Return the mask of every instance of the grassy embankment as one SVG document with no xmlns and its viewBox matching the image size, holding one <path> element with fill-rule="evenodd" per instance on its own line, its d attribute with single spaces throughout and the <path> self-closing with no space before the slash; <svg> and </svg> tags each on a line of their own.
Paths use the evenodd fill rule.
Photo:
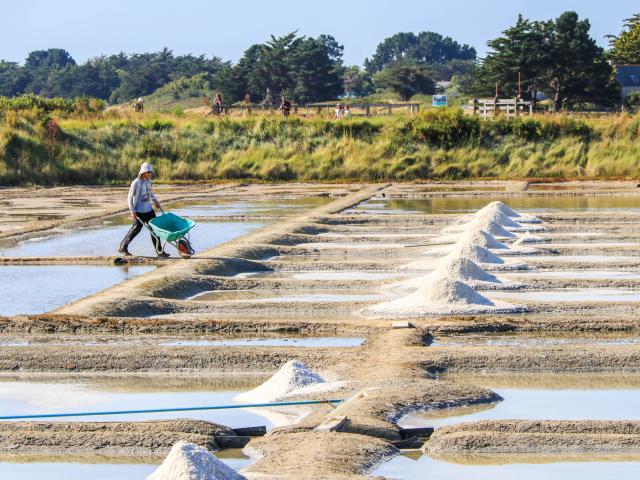
<svg viewBox="0 0 640 480">
<path fill-rule="evenodd" d="M 429 110 L 412 117 L 404 115 L 344 121 L 293 118 L 286 120 L 270 116 L 242 119 L 216 119 L 185 115 L 149 114 L 143 116 L 118 112 L 45 113 L 33 109 L 0 111 L 0 185 L 81 183 L 102 184 L 128 181 L 136 172 L 141 161 L 148 160 L 156 165 L 159 179 L 167 181 L 233 179 L 280 181 L 315 180 L 319 181 L 446 180 L 481 178 L 521 179 L 532 178 L 616 178 L 637 176 L 640 153 L 640 116 L 623 115 L 596 119 L 576 119 L 564 116 L 485 121 L 465 116 L 458 110 Z"/>
</svg>

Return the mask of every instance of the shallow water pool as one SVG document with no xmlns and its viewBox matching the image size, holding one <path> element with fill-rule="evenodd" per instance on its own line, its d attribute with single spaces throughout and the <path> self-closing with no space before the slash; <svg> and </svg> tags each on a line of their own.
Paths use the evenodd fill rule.
<svg viewBox="0 0 640 480">
<path fill-rule="evenodd" d="M 292 337 L 290 338 L 257 338 L 214 340 L 178 340 L 161 343 L 161 345 L 172 346 L 189 346 L 236 347 L 241 346 L 254 347 L 292 347 L 315 348 L 340 348 L 361 346 L 364 341 L 363 337 L 304 337 L 298 338 Z"/>
<path fill-rule="evenodd" d="M 337 303 L 346 302 L 353 302 L 376 301 L 386 298 L 384 295 L 376 294 L 349 294 L 335 293 L 328 291 L 316 294 L 304 293 L 284 295 L 278 296 L 278 292 L 271 291 L 249 290 L 231 290 L 225 291 L 215 290 L 202 293 L 190 298 L 189 300 L 198 301 L 227 301 L 248 302 L 257 301 L 271 303 L 288 303 L 311 302 L 333 302 Z"/>
<path fill-rule="evenodd" d="M 382 214 L 410 214 L 414 213 L 429 214 L 451 214 L 472 213 L 484 207 L 491 201 L 499 200 L 505 203 L 517 211 L 589 211 L 598 210 L 611 211 L 640 210 L 640 195 L 604 195 L 592 196 L 534 195 L 506 196 L 502 197 L 498 194 L 489 198 L 482 196 L 462 196 L 440 197 L 420 199 L 373 199 L 362 203 L 352 210 L 359 213 Z"/>
<path fill-rule="evenodd" d="M 534 334 L 518 333 L 499 333 L 476 334 L 441 336 L 436 336 L 428 346 L 435 347 L 443 346 L 447 347 L 466 346 L 505 346 L 509 347 L 526 346 L 573 345 L 589 345 L 593 346 L 610 345 L 640 345 L 640 334 L 629 332 L 567 333 L 555 332 Z"/>
<path fill-rule="evenodd" d="M 156 469 L 164 458 L 141 459 L 138 463 L 133 459 L 126 459 L 92 456 L 74 459 L 75 458 L 56 457 L 49 460 L 45 459 L 33 461 L 21 460 L 21 456 L 15 456 L 8 458 L 0 456 L 0 478 L 15 480 L 31 480 L 36 479 L 59 480 L 111 480 L 115 478 L 122 480 L 143 480 Z M 225 463 L 236 470 L 244 468 L 251 464 L 253 460 L 237 449 L 231 449 L 214 452 L 214 454 Z"/>
<path fill-rule="evenodd" d="M 493 299 L 520 301 L 551 302 L 631 302 L 640 301 L 640 291 L 635 290 L 596 288 L 587 288 L 583 289 L 576 289 L 556 290 L 540 291 L 486 292 L 486 296 Z"/>
<path fill-rule="evenodd" d="M 285 278 L 301 280 L 324 280 L 328 281 L 341 280 L 381 280 L 401 278 L 407 276 L 401 273 L 387 272 L 377 272 L 357 271 L 318 271 L 296 272 L 279 271 L 277 272 L 247 272 L 235 275 L 236 278 L 267 278 L 276 276 L 279 278 Z"/>
<path fill-rule="evenodd" d="M 640 376 L 611 373 L 598 375 L 594 374 L 574 375 L 547 374 L 533 375 L 520 374 L 506 375 L 475 375 L 452 374 L 444 376 L 445 379 L 468 383 L 490 389 L 502 397 L 503 401 L 497 403 L 414 413 L 404 416 L 399 423 L 403 426 L 427 426 L 436 428 L 466 422 L 485 420 L 521 419 L 536 420 L 640 420 L 640 411 L 637 407 L 640 401 Z"/>
<path fill-rule="evenodd" d="M 376 469 L 372 474 L 400 480 L 420 480 L 424 479 L 435 480 L 511 480 L 515 479 L 526 480 L 539 480 L 543 478 L 571 480 L 600 480 L 614 477 L 618 480 L 636 479 L 640 470 L 640 463 L 637 459 L 629 461 L 592 461 L 593 459 L 585 456 L 583 462 L 577 461 L 566 461 L 543 463 L 536 463 L 534 458 L 529 464 L 526 459 L 521 459 L 519 463 L 510 463 L 493 465 L 489 464 L 475 464 L 471 462 L 467 464 L 451 463 L 434 459 L 427 455 L 415 456 L 400 455 Z"/>
<path fill-rule="evenodd" d="M 40 376 L 20 376 L 0 379 L 0 410 L 5 416 L 75 412 L 87 412 L 175 408 L 234 404 L 234 397 L 263 383 L 269 376 L 246 375 L 204 376 L 158 376 L 124 375 L 118 376 L 74 377 L 66 376 L 48 377 Z M 185 418 L 207 420 L 234 428 L 273 424 L 268 418 L 268 411 L 263 417 L 260 413 L 263 409 L 232 409 L 223 410 L 93 416 L 54 418 L 50 420 L 81 421 L 134 421 Z M 301 414 L 292 412 L 290 418 L 293 423 Z"/>
<path fill-rule="evenodd" d="M 118 255 L 119 244 L 129 229 L 129 225 L 108 225 L 102 227 L 85 229 L 21 242 L 16 246 L 0 250 L 0 255 L 13 257 L 32 256 L 44 257 L 59 256 L 101 256 Z M 190 233 L 190 238 L 195 251 L 199 252 L 246 234 L 263 226 L 263 223 L 247 222 L 198 222 L 196 226 Z M 136 255 L 155 256 L 149 233 L 143 229 L 130 245 L 129 251 Z M 169 246 L 165 250 L 173 256 L 177 256 L 176 250 Z"/>
<path fill-rule="evenodd" d="M 154 266 L 121 266 L 67 265 L 12 265 L 8 266 L 0 266 L 0 315 L 37 314 L 50 311 L 89 295 L 152 270 Z"/>
<path fill-rule="evenodd" d="M 525 277 L 536 277 L 582 279 L 640 279 L 640 273 L 636 272 L 620 270 L 553 270 L 537 271 L 533 271 L 524 273 L 510 273 L 505 276 L 512 277 L 517 277 L 518 280 L 522 280 Z"/>
<path fill-rule="evenodd" d="M 308 197 L 252 200 L 221 200 L 201 202 L 178 203 L 172 204 L 172 212 L 182 216 L 215 217 L 249 215 L 264 216 L 274 216 L 291 215 L 322 206 L 334 201 L 334 198 L 325 196 L 312 196 Z"/>
</svg>

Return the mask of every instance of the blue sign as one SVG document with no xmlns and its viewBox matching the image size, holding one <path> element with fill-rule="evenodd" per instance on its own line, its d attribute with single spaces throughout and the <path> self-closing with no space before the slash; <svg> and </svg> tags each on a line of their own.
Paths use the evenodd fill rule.
<svg viewBox="0 0 640 480">
<path fill-rule="evenodd" d="M 432 104 L 435 107 L 446 107 L 448 104 L 448 100 L 447 95 L 433 95 Z"/>
</svg>

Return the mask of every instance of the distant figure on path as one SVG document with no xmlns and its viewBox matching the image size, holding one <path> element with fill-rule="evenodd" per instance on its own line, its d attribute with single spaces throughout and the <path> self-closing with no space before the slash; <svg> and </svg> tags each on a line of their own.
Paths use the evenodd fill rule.
<svg viewBox="0 0 640 480">
<path fill-rule="evenodd" d="M 222 104 L 223 106 L 221 94 L 219 92 L 214 96 L 213 109 L 214 113 L 216 116 L 220 116 L 222 112 Z"/>
<path fill-rule="evenodd" d="M 348 119 L 351 118 L 351 111 L 349 105 L 346 105 L 344 108 L 344 118 Z"/>
<path fill-rule="evenodd" d="M 139 97 L 135 103 L 134 106 L 134 110 L 139 113 L 143 113 L 144 111 L 144 99 L 141 97 Z"/>
<path fill-rule="evenodd" d="M 140 232 L 143 226 L 143 222 L 147 223 L 157 216 L 152 206 L 152 201 L 158 209 L 162 207 L 152 191 L 152 184 L 150 179 L 153 170 L 152 164 L 145 162 L 141 165 L 138 177 L 132 181 L 127 200 L 130 213 L 133 220 L 133 224 L 121 243 L 118 252 L 126 256 L 131 256 L 128 247 L 131 242 Z M 151 238 L 158 257 L 165 258 L 170 256 L 163 251 L 162 245 L 160 239 L 151 232 Z"/>
<path fill-rule="evenodd" d="M 244 107 L 245 107 L 248 114 L 251 114 L 251 98 L 249 92 L 246 92 L 243 101 Z"/>
<path fill-rule="evenodd" d="M 342 119 L 343 117 L 343 112 L 341 104 L 338 103 L 335 108 L 335 118 L 338 119 Z"/>
<path fill-rule="evenodd" d="M 278 110 L 282 112 L 282 117 L 287 118 L 288 117 L 291 109 L 291 102 L 288 100 L 283 96 L 281 99 L 280 105 L 278 109 Z"/>
</svg>

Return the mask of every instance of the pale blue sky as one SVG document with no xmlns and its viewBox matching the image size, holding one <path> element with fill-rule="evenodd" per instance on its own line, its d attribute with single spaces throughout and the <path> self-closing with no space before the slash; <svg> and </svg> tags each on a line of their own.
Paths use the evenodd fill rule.
<svg viewBox="0 0 640 480">
<path fill-rule="evenodd" d="M 297 30 L 302 34 L 313 36 L 323 33 L 331 34 L 345 46 L 345 63 L 360 64 L 373 53 L 377 44 L 384 38 L 400 31 L 435 31 L 476 47 L 482 56 L 486 42 L 514 23 L 519 12 L 533 19 L 546 19 L 554 17 L 566 10 L 574 10 L 591 20 L 593 35 L 603 47 L 607 45 L 605 35 L 620 31 L 624 19 L 640 11 L 640 3 L 636 0 L 395 0 L 326 0 L 310 2 L 302 0 L 243 1 L 167 0 L 6 0 L 0 3 L 2 26 L 0 30 L 0 59 L 22 62 L 29 51 L 53 47 L 66 48 L 78 62 L 103 53 L 157 51 L 166 45 L 177 53 L 214 54 L 226 60 L 237 61 L 248 46 L 265 41 L 272 33 L 278 35 Z"/>
</svg>

